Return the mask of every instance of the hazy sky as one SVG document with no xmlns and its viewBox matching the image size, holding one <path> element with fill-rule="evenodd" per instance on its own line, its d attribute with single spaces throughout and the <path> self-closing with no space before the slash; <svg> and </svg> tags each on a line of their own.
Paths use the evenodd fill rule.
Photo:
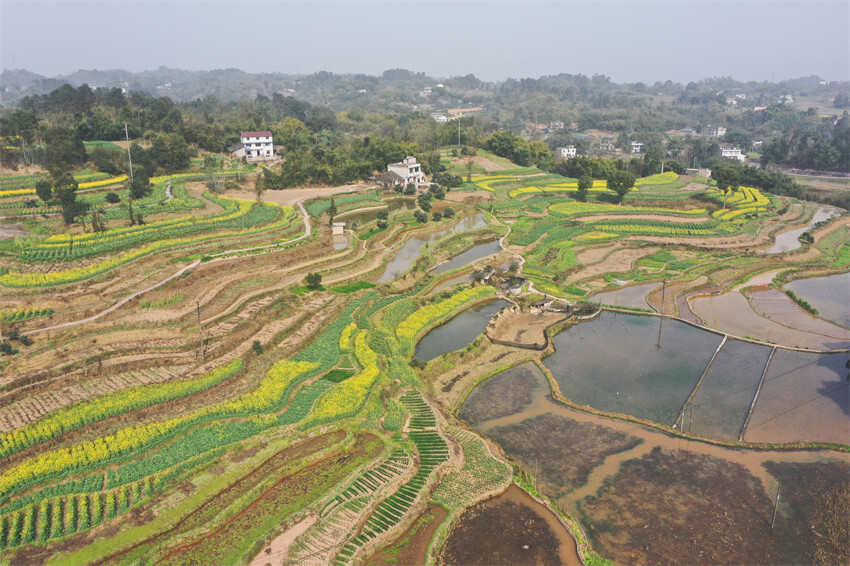
<svg viewBox="0 0 850 566">
<path fill-rule="evenodd" d="M 79 69 L 126 69 L 134 72 L 163 66 L 193 70 L 237 68 L 250 72 L 312 73 L 320 70 L 377 75 L 388 68 L 405 68 L 438 77 L 473 74 L 487 81 L 562 73 L 606 74 L 616 82 L 694 81 L 705 77 L 730 76 L 740 80 L 779 80 L 815 74 L 830 80 L 849 80 L 850 2 L 843 0 L 824 2 L 691 1 L 487 2 L 277 2 L 169 2 L 0 0 L 0 63 L 4 69 L 25 69 L 52 77 Z"/>
</svg>

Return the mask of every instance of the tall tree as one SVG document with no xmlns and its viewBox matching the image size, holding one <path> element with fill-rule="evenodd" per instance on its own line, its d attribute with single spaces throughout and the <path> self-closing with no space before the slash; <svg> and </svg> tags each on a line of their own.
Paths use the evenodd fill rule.
<svg viewBox="0 0 850 566">
<path fill-rule="evenodd" d="M 71 174 L 65 173 L 57 176 L 53 184 L 54 193 L 60 202 L 63 220 L 67 226 L 74 222 L 76 215 L 76 193 L 78 184 Z"/>
<path fill-rule="evenodd" d="M 591 176 L 586 174 L 579 177 L 578 182 L 578 192 L 577 199 L 581 202 L 586 202 L 587 198 L 587 192 L 591 189 L 593 184 L 593 180 Z"/>
</svg>

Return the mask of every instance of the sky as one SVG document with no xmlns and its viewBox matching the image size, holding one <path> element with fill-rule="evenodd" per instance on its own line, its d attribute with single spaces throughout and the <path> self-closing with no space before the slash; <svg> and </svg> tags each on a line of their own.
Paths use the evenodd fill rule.
<svg viewBox="0 0 850 566">
<path fill-rule="evenodd" d="M 493 0 L 475 2 L 251 1 L 78 1 L 0 0 L 0 63 L 3 69 L 24 69 L 47 76 L 66 75 L 78 69 L 124 69 L 137 72 L 162 66 L 191 70 L 238 68 L 248 72 L 279 72 L 303 75 L 321 71 L 378 75 L 387 69 L 404 68 L 438 78 L 470 74 L 489 82 L 564 73 L 607 76 L 614 82 L 696 81 L 705 78 L 730 76 L 741 81 L 781 80 L 813 75 L 832 81 L 850 80 L 850 1 L 672 1 L 518 2 Z"/>
</svg>

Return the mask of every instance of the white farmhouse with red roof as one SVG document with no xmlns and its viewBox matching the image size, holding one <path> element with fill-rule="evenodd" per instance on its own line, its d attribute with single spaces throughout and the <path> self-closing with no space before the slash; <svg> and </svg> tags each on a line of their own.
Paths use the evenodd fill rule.
<svg viewBox="0 0 850 566">
<path fill-rule="evenodd" d="M 235 153 L 237 157 L 245 157 L 248 162 L 255 161 L 270 160 L 274 158 L 273 136 L 271 131 L 251 131 L 247 132 L 242 132 L 240 136 L 241 140 L 241 144 L 229 148 L 232 153 Z"/>
</svg>

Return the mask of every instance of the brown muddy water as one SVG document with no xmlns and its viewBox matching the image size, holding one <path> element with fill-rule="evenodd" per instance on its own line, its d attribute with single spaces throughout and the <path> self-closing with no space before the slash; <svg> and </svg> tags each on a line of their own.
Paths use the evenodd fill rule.
<svg viewBox="0 0 850 566">
<path fill-rule="evenodd" d="M 464 512 L 453 526 L 436 563 L 444 565 L 477 565 L 560 564 L 570 566 L 582 566 L 575 541 L 567 529 L 553 512 L 515 485 L 511 485 L 504 493 L 471 507 Z"/>
<path fill-rule="evenodd" d="M 508 455 L 537 476 L 539 489 L 583 523 L 597 553 L 617 563 L 757 563 L 780 564 L 810 562 L 820 543 L 809 528 L 818 512 L 812 501 L 828 496 L 850 477 L 850 453 L 822 450 L 752 450 L 731 448 L 681 438 L 641 425 L 574 410 L 551 399 L 547 379 L 531 364 L 487 380 L 472 392 L 461 410 L 461 416 L 498 444 Z M 516 404 L 500 399 L 511 387 L 512 374 L 529 393 Z M 769 529 L 773 506 L 780 480 L 782 493 L 775 528 Z M 786 485 L 786 475 L 796 479 Z"/>
</svg>

